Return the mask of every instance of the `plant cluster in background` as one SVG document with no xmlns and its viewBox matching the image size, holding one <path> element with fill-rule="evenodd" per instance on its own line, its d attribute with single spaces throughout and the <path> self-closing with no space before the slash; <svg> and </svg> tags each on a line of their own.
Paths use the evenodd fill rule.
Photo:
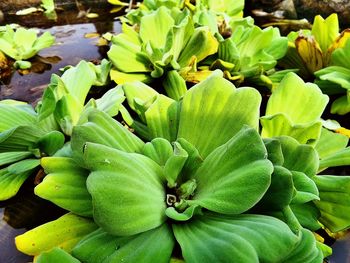
<svg viewBox="0 0 350 263">
<path fill-rule="evenodd" d="M 0 201 L 13 197 L 27 178 L 43 170 L 46 176 L 34 189 L 36 195 L 68 211 L 62 217 L 33 229 L 17 237 L 16 244 L 20 251 L 35 257 L 35 262 L 216 262 L 321 262 L 333 252 L 318 233 L 319 229 L 334 234 L 350 229 L 350 176 L 335 175 L 327 168 L 350 165 L 350 151 L 346 129 L 321 119 L 332 95 L 342 94 L 332 105 L 332 113 L 350 112 L 349 95 L 348 31 L 339 32 L 336 14 L 326 18 L 316 17 L 312 31 L 291 32 L 287 37 L 281 36 L 277 28 L 259 28 L 250 17 L 242 18 L 243 1 L 204 1 L 146 0 L 123 17 L 122 33 L 112 36 L 109 56 L 98 65 L 83 61 L 74 67 L 66 67 L 62 75 L 52 75 L 51 81 L 35 108 L 23 102 L 8 100 L 0 101 Z M 33 39 L 26 47 L 3 52 L 19 61 L 28 58 L 40 41 Z M 92 91 L 111 86 L 111 80 L 119 84 L 98 98 L 89 98 Z M 8 27 L 3 35 L 9 43 L 22 29 L 13 30 Z"/>
</svg>

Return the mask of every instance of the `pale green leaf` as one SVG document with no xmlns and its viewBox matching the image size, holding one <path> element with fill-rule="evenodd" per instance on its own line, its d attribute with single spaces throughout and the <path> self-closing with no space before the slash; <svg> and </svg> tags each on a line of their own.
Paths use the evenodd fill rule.
<svg viewBox="0 0 350 263">
<path fill-rule="evenodd" d="M 320 200 L 315 202 L 316 206 L 321 212 L 320 222 L 327 227 L 330 231 L 334 233 L 348 229 L 350 226 L 350 210 L 349 206 L 350 198 L 350 176 L 339 176 L 325 175 L 321 175 L 314 178 L 320 193 Z"/>
<path fill-rule="evenodd" d="M 119 262 L 130 263 L 137 262 L 152 263 L 156 262 L 163 263 L 168 263 L 174 246 L 174 238 L 172 232 L 166 224 L 163 224 L 162 226 L 142 233 L 137 235 L 125 237 L 120 237 L 112 236 L 105 232 L 98 230 L 85 237 L 73 250 L 73 255 L 83 262 L 90 263 L 101 262 L 108 263 Z"/>
<path fill-rule="evenodd" d="M 69 254 L 63 250 L 59 248 L 56 247 L 51 250 L 46 252 L 41 253 L 40 255 L 36 257 L 35 262 L 38 263 L 58 262 L 63 263 L 80 263 L 80 261 Z"/>
<path fill-rule="evenodd" d="M 258 262 L 282 262 L 287 256 L 298 241 L 298 237 L 292 232 L 286 224 L 276 218 L 260 215 L 252 215 L 246 214 L 233 217 L 225 217 L 217 215 L 208 215 L 197 218 L 186 224 L 173 225 L 174 232 L 175 236 L 181 247 L 183 256 L 186 262 L 190 263 L 229 262 L 235 261 L 236 262 L 253 263 Z"/>
<path fill-rule="evenodd" d="M 19 161 L 26 158 L 31 156 L 32 154 L 31 152 L 25 151 L 20 152 L 14 151 L 10 152 L 4 152 L 0 153 L 0 167 L 6 164 L 9 164 L 14 162 Z"/>
<path fill-rule="evenodd" d="M 66 214 L 54 221 L 49 222 L 33 229 L 15 238 L 17 249 L 22 252 L 29 255 L 37 255 L 43 252 L 58 246 L 68 252 L 85 236 L 93 231 L 97 228 L 96 224 L 91 220 L 71 214 Z"/>
<path fill-rule="evenodd" d="M 41 159 L 41 164 L 47 174 L 44 179 L 39 185 L 35 187 L 35 194 L 44 199 L 48 200 L 61 207 L 78 215 L 92 217 L 92 204 L 91 197 L 87 190 L 86 181 L 89 172 L 81 168 L 78 165 L 73 159 L 65 157 L 47 157 Z"/>
<path fill-rule="evenodd" d="M 169 13 L 167 8 L 161 6 L 158 10 L 148 15 L 146 15 L 141 18 L 140 29 L 140 37 L 144 44 L 150 43 L 153 47 L 162 48 L 165 46 L 167 35 L 171 29 L 174 25 L 174 20 Z"/>
<path fill-rule="evenodd" d="M 32 171 L 25 171 L 21 173 L 14 174 L 8 171 L 7 168 L 5 168 L 0 170 L 0 188 L 1 190 L 0 195 L 0 199 L 1 201 L 6 200 L 16 195 L 20 188 L 24 182 L 32 173 Z"/>
<path fill-rule="evenodd" d="M 289 118 L 284 114 L 277 114 L 273 115 L 260 117 L 260 121 L 263 128 L 261 134 L 262 138 L 271 138 L 271 137 L 287 135 L 295 139 L 300 143 L 314 145 L 317 141 L 320 135 L 322 125 L 321 121 L 316 121 L 311 123 L 303 124 L 293 124 Z"/>
<path fill-rule="evenodd" d="M 339 27 L 338 18 L 337 14 L 333 13 L 325 19 L 324 19 L 319 15 L 315 16 L 314 21 L 311 32 L 320 46 L 323 52 L 326 53 L 328 49 L 333 43 L 339 34 Z"/>
<path fill-rule="evenodd" d="M 160 226 L 166 219 L 164 211 L 166 207 L 165 200 L 164 178 L 162 169 L 159 165 L 147 157 L 137 154 L 131 153 L 127 153 L 97 144 L 87 143 L 84 150 L 84 158 L 86 163 L 92 171 L 88 178 L 87 183 L 88 190 L 92 196 L 94 209 L 94 218 L 98 225 L 111 234 L 125 236 L 140 233 L 154 228 Z"/>
<path fill-rule="evenodd" d="M 268 101 L 266 112 L 266 116 L 282 113 L 286 115 L 293 124 L 305 124 L 319 120 L 319 119 L 325 108 L 329 100 L 328 96 L 323 94 L 316 84 L 308 83 L 304 83 L 304 81 L 294 73 L 288 73 L 285 77 L 274 91 Z"/>
<path fill-rule="evenodd" d="M 317 151 L 320 159 L 323 159 L 329 157 L 337 152 L 342 150 L 347 146 L 349 139 L 347 136 L 337 133 L 328 130 L 324 128 L 322 128 L 320 138 L 315 147 L 316 151 Z"/>
<path fill-rule="evenodd" d="M 205 157 L 217 147 L 225 143 L 245 125 L 258 129 L 259 108 L 261 100 L 260 94 L 255 89 L 249 88 L 243 88 L 237 89 L 228 81 L 222 78 L 222 72 L 216 71 L 204 81 L 191 88 L 184 96 L 181 107 L 179 129 L 177 137 L 185 139 L 197 148 L 202 157 Z"/>
<path fill-rule="evenodd" d="M 82 153 L 85 143 L 90 142 L 102 144 L 113 148 L 122 150 L 128 152 L 140 152 L 144 144 L 140 139 L 130 132 L 127 128 L 123 126 L 105 113 L 97 110 L 94 110 L 89 113 L 88 118 L 88 122 L 82 125 L 79 125 L 73 128 L 72 143 L 72 148 L 74 152 L 78 155 Z"/>
<path fill-rule="evenodd" d="M 267 190 L 271 182 L 271 176 L 273 169 L 271 162 L 267 160 L 267 153 L 263 143 L 258 133 L 253 128 L 245 128 L 236 134 L 233 138 L 223 145 L 214 150 L 203 162 L 201 166 L 193 177 L 197 183 L 197 188 L 193 199 L 187 202 L 192 202 L 212 211 L 225 214 L 239 214 L 245 212 L 256 204 L 263 196 Z"/>
</svg>

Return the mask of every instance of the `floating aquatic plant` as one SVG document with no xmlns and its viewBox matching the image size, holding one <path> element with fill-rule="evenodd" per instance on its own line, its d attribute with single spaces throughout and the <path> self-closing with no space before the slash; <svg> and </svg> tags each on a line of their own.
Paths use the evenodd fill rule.
<svg viewBox="0 0 350 263">
<path fill-rule="evenodd" d="M 139 32 L 123 23 L 123 32 L 112 38 L 113 45 L 108 53 L 108 57 L 112 62 L 115 68 L 111 70 L 111 78 L 120 84 L 130 81 L 137 80 L 148 82 L 166 75 L 169 70 L 181 70 L 194 68 L 197 72 L 196 64 L 217 51 L 218 43 L 210 31 L 205 27 L 201 27 L 195 28 L 191 17 L 182 12 L 173 14 L 166 7 L 161 7 L 156 11 L 148 15 L 143 16 L 141 20 Z M 201 43 L 200 47 L 197 43 Z"/>
<path fill-rule="evenodd" d="M 350 220 L 347 215 L 336 208 L 344 204 L 346 199 L 333 203 L 341 195 L 348 196 L 350 177 L 322 176 L 317 175 L 319 168 L 318 152 L 311 146 L 303 144 L 288 136 L 273 137 L 263 140 L 257 131 L 261 98 L 256 89 L 248 88 L 237 89 L 216 71 L 212 76 L 185 92 L 182 101 L 178 102 L 153 91 L 141 82 L 122 85 L 129 104 L 144 120 L 149 142 L 144 142 L 108 115 L 96 109 L 88 112 L 86 121 L 73 128 L 71 148 L 72 152 L 68 156 L 42 158 L 41 163 L 48 175 L 34 190 L 38 195 L 76 214 L 91 217 L 99 228 L 95 232 L 92 225 L 85 237 L 79 236 L 70 243 L 72 232 L 62 234 L 69 226 L 52 230 L 52 234 L 60 233 L 60 241 L 47 242 L 39 232 L 57 224 L 55 220 L 16 238 L 17 248 L 28 254 L 38 255 L 38 259 L 54 257 L 58 259 L 65 258 L 71 262 L 127 261 L 132 262 L 167 262 L 181 258 L 187 262 L 211 261 L 219 258 L 228 263 L 233 259 L 248 262 L 320 262 L 331 253 L 331 249 L 316 240 L 312 232 L 323 226 L 332 231 L 339 231 L 349 228 Z M 316 148 L 324 157 L 344 148 L 345 140 L 340 138 L 331 151 L 324 151 L 328 133 L 320 138 Z M 64 251 L 56 248 L 61 242 L 69 243 L 69 247 L 63 247 Z M 33 251 L 31 239 L 38 240 Z M 177 243 L 181 251 L 174 250 Z"/>
<path fill-rule="evenodd" d="M 7 26 L 5 32 L 0 32 L 0 51 L 4 52 L 8 56 L 16 60 L 15 66 L 22 69 L 31 68 L 31 63 L 26 60 L 36 55 L 42 49 L 50 47 L 55 42 L 55 38 L 48 32 L 43 33 L 41 36 L 37 37 L 37 32 L 33 29 L 27 29 L 20 27 L 15 30 L 10 27 L 12 26 Z"/>
</svg>

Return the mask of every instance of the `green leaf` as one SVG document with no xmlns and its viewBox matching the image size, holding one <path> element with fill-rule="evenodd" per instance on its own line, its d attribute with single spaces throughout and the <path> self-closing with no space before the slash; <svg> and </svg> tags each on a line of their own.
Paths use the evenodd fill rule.
<svg viewBox="0 0 350 263">
<path fill-rule="evenodd" d="M 261 100 L 261 96 L 255 89 L 249 88 L 243 88 L 237 89 L 228 81 L 222 78 L 222 72 L 216 71 L 204 81 L 191 88 L 184 96 L 181 107 L 179 129 L 177 137 L 185 139 L 197 148 L 202 157 L 206 157 L 217 147 L 225 143 L 245 125 L 252 127 L 257 129 L 258 125 L 259 108 Z"/>
<path fill-rule="evenodd" d="M 149 72 L 152 70 L 149 66 L 150 62 L 146 54 L 141 52 L 141 46 L 136 45 L 128 40 L 123 38 L 123 33 L 113 37 L 113 44 L 110 49 L 107 53 L 108 57 L 112 62 L 115 67 L 120 71 L 127 73 L 136 72 L 140 73 L 143 72 Z"/>
<path fill-rule="evenodd" d="M 84 150 L 84 158 L 86 163 L 92 171 L 88 178 L 87 183 L 88 190 L 92 196 L 94 209 L 94 218 L 98 225 L 109 233 L 122 236 L 135 234 L 149 230 L 159 226 L 165 221 L 165 202 L 164 179 L 163 171 L 159 165 L 147 157 L 137 154 L 124 152 L 98 144 L 87 143 Z"/>
<path fill-rule="evenodd" d="M 245 128 L 240 131 L 230 140 L 225 144 L 217 148 L 208 156 L 192 178 L 196 180 L 197 186 L 193 199 L 187 202 L 197 204 L 211 211 L 226 214 L 239 214 L 244 212 L 253 207 L 263 196 L 270 185 L 273 168 L 271 162 L 267 160 L 267 153 L 263 143 L 258 133 L 253 128 Z"/>
<path fill-rule="evenodd" d="M 27 125 L 36 124 L 37 122 L 36 118 L 36 114 L 32 106 L 23 102 L 11 100 L 2 100 L 0 103 L 0 114 L 1 118 L 0 127 L 0 132 L 7 130 L 19 125 Z"/>
<path fill-rule="evenodd" d="M 177 185 L 176 184 L 177 179 L 181 172 L 188 158 L 188 154 L 182 147 L 180 143 L 176 142 L 174 142 L 174 149 L 173 153 L 166 162 L 164 166 L 164 173 L 167 180 L 168 184 L 169 187 L 173 187 Z"/>
<path fill-rule="evenodd" d="M 303 80 L 293 73 L 289 73 L 285 77 L 274 91 L 267 104 L 266 116 L 262 118 L 262 137 L 271 137 L 281 135 L 289 135 L 293 133 L 297 133 L 296 129 L 304 127 L 307 131 L 308 129 L 309 136 L 304 136 L 304 140 L 309 137 L 313 140 L 318 138 L 320 131 L 321 125 L 317 133 L 317 123 L 328 102 L 328 96 L 322 94 L 322 93 L 316 85 L 311 83 L 304 83 Z M 270 122 L 275 118 L 280 118 L 274 121 Z M 283 127 L 288 124 L 288 129 Z M 301 139 L 299 134 L 297 140 Z M 295 126 L 297 125 L 305 125 L 303 126 Z"/>
<path fill-rule="evenodd" d="M 164 48 L 165 44 L 168 33 L 174 25 L 174 19 L 170 15 L 167 8 L 161 7 L 154 12 L 148 15 L 146 15 L 141 18 L 140 29 L 140 37 L 144 44 L 149 43 L 153 46 L 159 48 Z"/>
<path fill-rule="evenodd" d="M 32 65 L 31 62 L 22 60 L 18 60 L 14 63 L 14 67 L 18 69 L 27 69 L 31 68 Z"/>
<path fill-rule="evenodd" d="M 186 93 L 187 89 L 186 83 L 185 81 L 176 70 L 168 71 L 163 80 L 162 83 L 166 92 L 169 97 L 173 99 L 178 101 Z"/>
<path fill-rule="evenodd" d="M 183 256 L 186 262 L 190 263 L 197 262 L 231 262 L 233 258 L 237 262 L 284 262 L 283 260 L 289 253 L 291 248 L 295 246 L 298 241 L 298 239 L 285 223 L 275 218 L 261 215 L 250 215 L 246 214 L 233 217 L 227 217 L 216 215 L 207 215 L 204 217 L 199 217 L 186 224 L 174 224 L 173 228 L 176 239 L 180 244 Z"/>
<path fill-rule="evenodd" d="M 54 221 L 49 222 L 33 229 L 15 238 L 17 249 L 22 252 L 29 255 L 38 255 L 43 252 L 58 246 L 68 252 L 86 235 L 94 231 L 97 227 L 93 221 L 71 214 L 66 214 Z"/>
<path fill-rule="evenodd" d="M 173 149 L 170 142 L 168 140 L 161 138 L 156 138 L 152 140 L 152 141 L 145 144 L 142 150 L 142 154 L 148 157 L 154 161 L 161 166 L 164 166 L 168 160 L 173 154 Z"/>
<path fill-rule="evenodd" d="M 73 67 L 64 72 L 61 78 L 65 85 L 67 90 L 77 101 L 80 105 L 84 105 L 87 95 L 92 85 L 96 79 L 96 75 L 94 71 L 90 67 L 87 61 L 82 61 L 75 67 Z"/>
<path fill-rule="evenodd" d="M 176 140 L 177 133 L 179 120 L 179 106 L 178 102 L 171 99 L 165 96 L 160 94 L 156 98 L 152 104 L 148 108 L 144 113 L 146 122 L 149 129 L 150 133 L 153 138 L 161 137 L 166 139 L 172 141 Z"/>
<path fill-rule="evenodd" d="M 334 13 L 329 16 L 325 19 L 324 19 L 319 15 L 315 16 L 314 21 L 312 28 L 312 35 L 313 35 L 320 46 L 322 50 L 322 52 L 326 53 L 328 49 L 332 44 L 335 40 L 339 34 L 339 27 L 338 18 L 337 14 Z"/>
<path fill-rule="evenodd" d="M 168 207 L 165 211 L 166 214 L 170 219 L 178 221 L 186 221 L 190 219 L 196 214 L 202 213 L 201 212 L 201 207 L 197 205 L 193 205 L 186 208 L 183 212 L 179 212 L 173 207 Z"/>
<path fill-rule="evenodd" d="M 314 178 L 315 181 L 320 193 L 320 200 L 315 202 L 316 206 L 321 212 L 321 216 L 319 220 L 324 226 L 334 233 L 348 229 L 350 226 L 350 210 L 349 206 L 350 198 L 350 176 L 343 176 L 321 175 Z"/>
<path fill-rule="evenodd" d="M 19 152 L 16 151 L 12 152 L 4 152 L 0 153 L 0 167 L 4 165 L 19 161 L 26 158 L 31 156 L 32 154 L 32 153 L 27 151 Z"/>
<path fill-rule="evenodd" d="M 123 262 L 127 263 L 140 262 L 151 263 L 155 262 L 164 263 L 168 263 L 170 259 L 174 245 L 174 238 L 172 232 L 166 224 L 163 224 L 162 226 L 142 233 L 137 235 L 125 237 L 120 237 L 112 236 L 100 229 L 92 233 L 79 242 L 73 250 L 73 255 L 82 261 L 88 263 L 103 262 L 107 263 L 118 262 Z"/>
<path fill-rule="evenodd" d="M 323 112 L 329 100 L 328 96 L 323 94 L 315 84 L 311 83 L 304 83 L 304 81 L 294 73 L 289 73 L 281 82 L 280 84 L 273 93 L 268 102 L 266 112 L 266 116 L 282 113 L 286 114 L 294 124 L 303 124 L 313 122 L 318 120 Z"/>
<path fill-rule="evenodd" d="M 78 165 L 73 159 L 65 157 L 47 157 L 41 159 L 41 164 L 47 174 L 42 182 L 34 188 L 35 194 L 44 199 L 48 200 L 61 207 L 78 215 L 92 217 L 92 200 L 86 186 L 86 180 L 89 172 L 81 168 Z"/>
<path fill-rule="evenodd" d="M 271 183 L 267 191 L 263 197 L 256 206 L 255 209 L 267 211 L 276 211 L 281 210 L 285 207 L 291 203 L 294 193 L 294 186 L 293 182 L 292 173 L 288 170 L 281 166 L 274 166 L 274 170 L 271 176 Z"/>
<path fill-rule="evenodd" d="M 284 259 L 283 263 L 303 263 L 307 262 L 318 263 L 322 263 L 323 261 L 323 253 L 317 246 L 314 234 L 310 231 L 309 230 L 302 228 L 299 234 L 299 241 L 297 245 L 293 247 L 292 252 L 291 250 L 288 256 L 288 257 Z"/>
<path fill-rule="evenodd" d="M 329 167 L 345 166 L 350 164 L 350 147 L 348 147 L 335 153 L 331 155 L 320 160 L 319 166 L 319 170 L 321 171 Z"/>
<path fill-rule="evenodd" d="M 299 204 L 304 203 L 315 200 L 319 200 L 319 192 L 317 187 L 314 181 L 308 177 L 308 176 L 301 172 L 292 171 L 293 179 L 293 184 L 297 191 L 292 201 L 293 204 Z"/>
<path fill-rule="evenodd" d="M 349 69 L 349 65 L 350 61 L 349 59 L 350 49 L 350 42 L 346 40 L 345 46 L 336 48 L 332 53 L 331 62 L 332 65 L 343 67 L 347 69 Z M 345 30 L 344 32 L 346 32 Z"/>
<path fill-rule="evenodd" d="M 6 168 L 8 172 L 14 174 L 18 174 L 23 173 L 28 171 L 32 171 L 32 170 L 40 165 L 40 160 L 36 159 L 24 159 L 26 160 L 22 160 L 13 164 L 12 164 Z"/>
<path fill-rule="evenodd" d="M 98 110 L 105 112 L 109 115 L 111 116 L 115 116 L 118 114 L 120 106 L 123 102 L 125 99 L 124 93 L 121 87 L 117 87 L 107 91 L 101 98 L 96 100 L 96 105 Z"/>
<path fill-rule="evenodd" d="M 301 172 L 311 178 L 317 173 L 318 167 L 318 157 L 317 153 L 314 148 L 308 145 L 304 145 L 299 143 L 294 139 L 290 137 L 284 136 L 276 138 L 280 141 L 284 159 L 283 167 L 287 168 L 288 170 L 293 171 Z"/>
<path fill-rule="evenodd" d="M 34 126 L 18 126 L 8 130 L 4 132 L 0 133 L 0 152 L 17 151 L 27 151 L 32 149 L 36 147 L 36 143 L 40 138 L 40 137 L 44 135 L 44 132 L 38 128 Z"/>
<path fill-rule="evenodd" d="M 47 48 L 51 46 L 55 43 L 55 37 L 50 34 L 50 32 L 44 32 L 41 36 L 37 38 L 33 45 L 33 49 L 37 52 L 41 50 Z"/>
<path fill-rule="evenodd" d="M 90 142 L 97 143 L 128 152 L 140 152 L 144 144 L 141 140 L 124 127 L 118 122 L 113 119 L 105 113 L 97 110 L 94 110 L 89 113 L 88 118 L 88 122 L 82 125 L 79 125 L 73 128 L 72 142 L 71 142 L 73 151 L 78 155 L 82 153 L 85 143 Z"/>
<path fill-rule="evenodd" d="M 63 263 L 80 263 L 80 261 L 69 254 L 63 250 L 59 248 L 56 247 L 51 250 L 46 252 L 41 253 L 37 258 L 36 256 L 35 262 L 38 263 L 58 262 Z"/>
<path fill-rule="evenodd" d="M 347 96 L 342 96 L 337 99 L 332 103 L 331 112 L 333 114 L 345 115 L 346 114 L 350 112 L 350 104 Z"/>
<path fill-rule="evenodd" d="M 336 84 L 349 91 L 350 87 L 350 79 L 349 75 L 350 73 L 350 69 L 344 67 L 338 66 L 330 66 L 328 67 L 320 70 L 314 73 L 322 82 L 328 81 Z"/>
<path fill-rule="evenodd" d="M 268 158 L 275 166 L 279 166 L 283 165 L 284 161 L 283 153 L 281 145 L 281 142 L 277 139 L 279 138 L 271 138 L 267 139 L 263 139 L 263 141 L 268 153 Z"/>
<path fill-rule="evenodd" d="M 128 104 L 132 110 L 134 110 L 140 117 L 142 120 L 142 115 L 145 111 L 141 112 L 137 106 L 143 104 L 146 105 L 151 103 L 155 100 L 154 99 L 160 94 L 147 85 L 141 82 L 137 81 L 134 82 L 128 83 L 127 83 L 122 86 L 126 96 Z"/>
<path fill-rule="evenodd" d="M 38 146 L 40 149 L 42 154 L 53 155 L 55 152 L 63 147 L 65 140 L 65 139 L 64 135 L 60 132 L 56 131 L 53 131 L 46 134 L 38 140 Z"/>
<path fill-rule="evenodd" d="M 181 67 L 185 67 L 188 66 L 193 56 L 196 58 L 197 62 L 201 61 L 210 55 L 215 54 L 218 49 L 218 42 L 209 30 L 205 27 L 199 27 L 194 30 L 192 35 L 187 44 L 182 51 L 179 57 L 178 62 Z M 202 43 L 199 46 L 198 43 Z"/>
<path fill-rule="evenodd" d="M 315 231 L 321 228 L 321 226 L 319 222 L 320 212 L 316 205 L 312 202 L 307 202 L 309 203 L 297 204 L 291 204 L 290 207 L 292 210 L 294 214 L 302 226 L 310 230 Z"/>
<path fill-rule="evenodd" d="M 347 146 L 349 139 L 347 136 L 337 133 L 328 130 L 324 128 L 322 128 L 320 138 L 315 147 L 318 153 L 320 159 L 323 159 L 329 157 L 334 154 L 342 150 Z"/>
<path fill-rule="evenodd" d="M 16 195 L 20 188 L 24 182 L 32 173 L 32 171 L 25 171 L 20 173 L 14 174 L 10 172 L 9 172 L 7 168 L 5 168 L 0 170 L 0 188 L 1 190 L 0 195 L 0 199 L 1 201 L 6 200 Z"/>
<path fill-rule="evenodd" d="M 305 124 L 293 124 L 288 117 L 284 114 L 277 114 L 270 116 L 264 116 L 259 119 L 263 128 L 261 133 L 262 137 L 267 138 L 286 135 L 296 139 L 299 143 L 313 145 L 316 143 L 320 135 L 322 125 L 321 121 L 316 121 L 311 123 Z"/>
</svg>

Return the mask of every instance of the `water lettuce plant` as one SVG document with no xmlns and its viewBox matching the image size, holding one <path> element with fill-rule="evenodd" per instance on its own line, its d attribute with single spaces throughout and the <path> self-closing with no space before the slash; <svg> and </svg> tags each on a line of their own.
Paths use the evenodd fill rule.
<svg viewBox="0 0 350 263">
<path fill-rule="evenodd" d="M 112 89 L 99 99 L 92 99 L 85 103 L 88 92 L 94 83 L 99 83 L 105 74 L 96 74 L 102 69 L 93 67 L 89 63 L 82 61 L 75 67 L 66 70 L 62 76 L 53 75 L 49 86 L 45 91 L 42 99 L 38 104 L 36 108 L 24 102 L 9 100 L 0 101 L 0 112 L 1 116 L 0 135 L 0 188 L 3 189 L 0 193 L 0 200 L 5 200 L 14 196 L 26 179 L 27 179 L 40 169 L 40 158 L 47 156 L 51 156 L 57 154 L 61 154 L 61 149 L 67 141 L 65 136 L 69 137 L 73 128 L 83 116 L 85 111 L 96 108 L 106 112 L 112 116 L 118 114 L 120 104 L 125 100 L 122 89 Z M 101 68 L 108 67 L 105 62 L 100 66 Z"/>
<path fill-rule="evenodd" d="M 16 60 L 15 66 L 22 69 L 31 68 L 31 63 L 26 60 L 34 56 L 41 50 L 49 47 L 54 44 L 55 38 L 48 32 L 43 33 L 41 36 L 37 37 L 37 32 L 33 29 L 26 29 L 21 27 L 14 30 L 8 25 L 5 32 L 0 32 L 0 50 L 8 56 Z"/>
<path fill-rule="evenodd" d="M 147 83 L 166 74 L 169 70 L 184 70 L 188 68 L 187 72 L 193 68 L 197 71 L 197 64 L 208 56 L 217 52 L 218 43 L 207 27 L 195 27 L 191 18 L 186 12 L 176 12 L 172 13 L 169 9 L 162 7 L 150 14 L 143 16 L 140 23 L 140 27 L 138 32 L 133 28 L 124 23 L 123 26 L 123 32 L 112 38 L 112 45 L 108 55 L 115 68 L 111 70 L 111 78 L 119 84 L 135 80 L 140 80 Z M 197 43 L 201 43 L 200 47 Z"/>
<path fill-rule="evenodd" d="M 328 133 L 323 133 L 316 148 L 310 145 L 302 144 L 292 137 L 281 136 L 262 139 L 258 131 L 259 113 L 261 97 L 254 88 L 236 88 L 216 70 L 209 78 L 186 91 L 180 102 L 165 97 L 140 82 L 122 85 L 128 104 L 139 116 L 143 116 L 148 137 L 145 143 L 120 123 L 97 109 L 90 110 L 83 122 L 73 128 L 70 154 L 65 156 L 45 157 L 40 161 L 48 176 L 35 189 L 36 194 L 78 215 L 90 217 L 87 222 L 93 222 L 86 236 L 78 235 L 72 240 L 77 232 L 68 224 L 54 230 L 54 226 L 62 219 L 47 223 L 16 238 L 17 248 L 23 252 L 41 258 L 65 258 L 71 262 L 165 262 L 182 259 L 186 262 L 209 262 L 219 259 L 225 262 L 231 262 L 233 258 L 241 262 L 320 262 L 331 253 L 331 249 L 317 240 L 312 232 L 323 227 L 335 232 L 350 228 L 350 220 L 345 212 L 337 209 L 347 201 L 339 196 L 350 196 L 348 185 L 350 181 L 350 176 L 317 175 L 319 164 L 317 148 L 324 158 L 344 149 L 348 138 L 337 139 L 332 151 L 325 151 Z M 52 234 L 59 233 L 60 241 L 50 240 L 41 234 L 44 229 L 52 229 Z M 149 98 L 142 103 L 141 94 L 148 94 Z M 336 164 L 330 162 L 322 168 Z M 35 247 L 30 243 L 36 239 Z M 68 248 L 59 244 L 69 244 Z"/>
</svg>

